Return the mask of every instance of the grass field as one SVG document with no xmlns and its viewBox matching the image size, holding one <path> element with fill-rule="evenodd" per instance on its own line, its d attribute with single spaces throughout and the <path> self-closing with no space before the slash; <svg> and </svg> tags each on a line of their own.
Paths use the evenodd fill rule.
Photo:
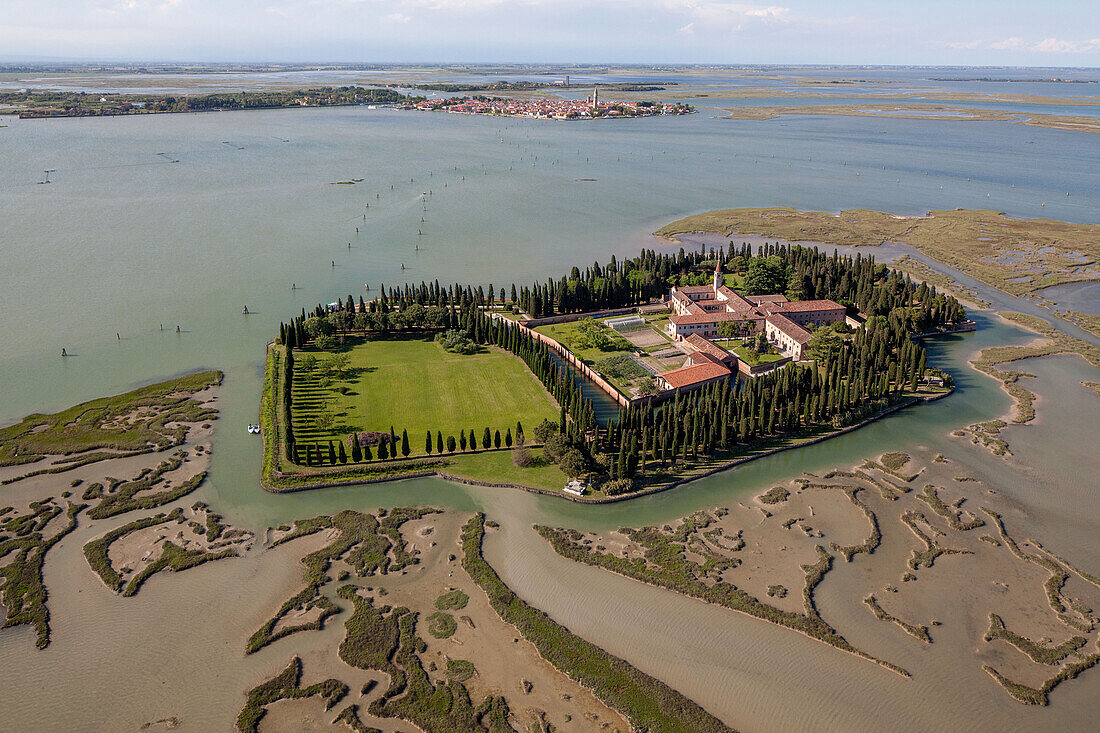
<svg viewBox="0 0 1100 733">
<path fill-rule="evenodd" d="M 768 363 L 785 358 L 777 353 L 760 354 L 750 353 L 748 349 L 740 344 L 738 340 L 734 340 L 731 344 L 731 349 L 741 360 L 751 364 L 757 364 Z M 738 343 L 734 347 L 733 343 Z M 724 342 L 720 345 L 725 346 Z"/>
<path fill-rule="evenodd" d="M 388 431 L 392 425 L 398 436 L 407 429 L 412 455 L 423 455 L 425 431 L 442 432 L 444 438 L 473 430 L 479 442 L 485 428 L 514 431 L 518 419 L 529 435 L 542 419 L 556 420 L 559 410 L 551 395 L 518 358 L 497 349 L 484 349 L 473 356 L 447 353 L 429 337 L 390 337 L 357 343 L 344 352 L 350 357 L 347 371 L 326 384 L 317 368 L 308 374 L 302 367 L 304 353 L 296 351 L 292 407 L 292 421 L 296 441 L 321 441 L 345 439 L 351 432 Z M 326 357 L 324 353 L 315 353 L 320 362 Z"/>
<path fill-rule="evenodd" d="M 591 347 L 583 347 L 579 345 L 581 321 L 568 322 L 538 326 L 535 330 L 553 338 L 567 348 L 577 357 L 600 373 L 610 383 L 627 396 L 631 394 L 631 387 L 635 380 L 623 380 L 607 373 L 598 366 L 598 362 L 616 354 L 630 354 L 640 349 L 618 333 L 597 321 L 600 330 L 611 339 L 607 350 Z"/>
</svg>

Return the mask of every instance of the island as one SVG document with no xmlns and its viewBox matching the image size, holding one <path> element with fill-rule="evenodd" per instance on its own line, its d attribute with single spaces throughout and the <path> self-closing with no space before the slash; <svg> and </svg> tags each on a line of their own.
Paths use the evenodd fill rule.
<svg viewBox="0 0 1100 733">
<path fill-rule="evenodd" d="M 642 117 L 691 114 L 695 112 L 694 107 L 683 103 L 665 103 L 647 100 L 637 101 L 599 101 L 599 89 L 593 89 L 592 95 L 583 99 L 563 99 L 551 97 L 540 97 L 521 99 L 505 99 L 480 95 L 472 96 L 462 96 L 406 102 L 401 108 L 424 111 L 444 111 L 454 113 L 567 120 Z"/>
<path fill-rule="evenodd" d="M 283 91 L 277 90 L 230 92 L 197 95 L 131 94 L 37 91 L 0 92 L 0 114 L 17 114 L 21 119 L 38 118 L 109 116 L 140 114 L 336 106 L 413 103 L 424 99 L 387 89 L 354 86 L 332 87 L 326 86 Z"/>
<path fill-rule="evenodd" d="M 662 227 L 655 234 L 674 240 L 677 234 L 708 231 L 725 237 L 754 234 L 797 242 L 818 242 L 837 246 L 872 247 L 887 243 L 907 244 L 926 255 L 988 285 L 1012 295 L 1040 295 L 1043 289 L 1055 285 L 1100 279 L 1094 265 L 1100 258 L 1100 225 L 1071 223 L 1046 219 L 1019 219 L 997 211 L 956 209 L 931 211 L 923 216 L 903 216 L 865 209 L 845 210 L 835 214 L 775 207 L 718 210 L 689 216 Z M 1100 335 L 1100 317 L 1071 311 L 1062 315 L 1087 330 Z M 935 278 L 937 274 L 910 258 L 893 265 L 917 272 L 923 277 Z M 959 285 L 940 275 L 937 283 L 959 291 Z"/>
<path fill-rule="evenodd" d="M 614 501 L 659 491 L 743 462 L 849 431 L 914 402 L 937 399 L 953 390 L 952 377 L 930 365 L 917 336 L 973 328 L 958 300 L 862 256 L 842 257 L 795 245 L 735 246 L 666 255 L 649 249 L 632 259 L 591 266 L 542 283 L 502 288 L 432 282 L 379 289 L 375 300 L 342 298 L 291 318 L 269 346 L 260 420 L 264 437 L 263 485 L 274 492 L 430 475 L 484 485 L 517 487 L 583 502 Z"/>
</svg>

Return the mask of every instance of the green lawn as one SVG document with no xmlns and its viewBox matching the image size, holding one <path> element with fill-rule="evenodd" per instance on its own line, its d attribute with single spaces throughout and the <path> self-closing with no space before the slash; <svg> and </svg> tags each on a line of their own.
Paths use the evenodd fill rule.
<svg viewBox="0 0 1100 733">
<path fill-rule="evenodd" d="M 497 349 L 485 349 L 471 356 L 447 353 L 429 337 L 391 337 L 357 343 L 346 351 L 351 359 L 347 375 L 324 386 L 316 369 L 311 376 L 302 370 L 303 352 L 296 351 L 292 415 L 295 437 L 299 441 L 323 441 L 346 438 L 351 432 L 388 431 L 392 425 L 399 437 L 404 428 L 408 431 L 412 455 L 423 455 L 425 431 L 442 432 L 444 438 L 473 430 L 479 441 L 486 426 L 503 434 L 521 421 L 528 436 L 542 419 L 556 420 L 559 408 L 544 387 L 518 358 Z M 331 414 L 332 425 L 318 425 L 317 416 Z M 327 355 L 315 352 L 320 361 Z M 342 387 L 347 389 L 346 395 L 337 391 Z"/>
<path fill-rule="evenodd" d="M 748 349 L 739 344 L 731 349 L 741 360 L 750 364 L 764 363 L 768 363 L 780 360 L 785 357 L 777 353 L 760 354 L 750 353 Z"/>
<path fill-rule="evenodd" d="M 555 339 L 588 365 L 598 371 L 610 383 L 627 396 L 631 394 L 631 386 L 635 380 L 622 380 L 604 372 L 596 364 L 602 360 L 619 353 L 633 353 L 639 349 L 612 329 L 597 321 L 599 328 L 611 340 L 607 350 L 591 347 L 581 347 L 578 343 L 580 320 L 570 322 L 545 325 L 533 329 Z"/>
<path fill-rule="evenodd" d="M 744 283 L 744 276 L 730 273 L 723 273 L 723 284 L 733 290 L 740 293 Z"/>
<path fill-rule="evenodd" d="M 491 451 L 474 454 L 462 454 L 458 453 L 448 456 L 450 463 L 441 470 L 451 475 L 494 483 L 510 483 L 518 485 L 560 492 L 567 480 L 560 468 L 542 457 L 542 448 L 535 448 L 530 450 L 535 459 L 535 464 L 521 468 L 514 465 L 512 451 Z"/>
<path fill-rule="evenodd" d="M 613 347 L 603 351 L 599 348 L 581 347 L 577 342 L 578 332 L 581 321 L 568 322 L 538 326 L 535 330 L 553 338 L 571 351 L 579 358 L 590 365 L 607 357 L 619 352 L 632 353 L 637 348 L 613 330 L 607 327 L 601 322 L 597 321 L 598 326 L 610 339 Z"/>
</svg>

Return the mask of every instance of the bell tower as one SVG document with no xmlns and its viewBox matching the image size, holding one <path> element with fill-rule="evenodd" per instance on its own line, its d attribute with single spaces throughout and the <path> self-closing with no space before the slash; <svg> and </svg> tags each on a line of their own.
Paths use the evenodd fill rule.
<svg viewBox="0 0 1100 733">
<path fill-rule="evenodd" d="M 715 268 L 713 280 L 713 287 L 716 298 L 719 289 L 723 284 L 723 273 L 721 263 L 721 256 L 720 254 Z"/>
</svg>

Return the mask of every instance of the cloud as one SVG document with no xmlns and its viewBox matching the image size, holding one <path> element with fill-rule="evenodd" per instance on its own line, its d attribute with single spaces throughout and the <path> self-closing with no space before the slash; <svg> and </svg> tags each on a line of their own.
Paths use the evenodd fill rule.
<svg viewBox="0 0 1100 733">
<path fill-rule="evenodd" d="M 1035 44 L 1031 50 L 1039 52 L 1068 53 L 1079 53 L 1091 51 L 1100 48 L 1100 38 L 1090 39 L 1080 42 L 1060 40 L 1053 38 L 1048 38 Z"/>
<path fill-rule="evenodd" d="M 391 22 L 398 23 L 407 23 L 411 21 L 411 16 L 401 13 L 395 12 L 396 13 L 391 13 L 385 16 L 385 19 Z"/>
<path fill-rule="evenodd" d="M 945 45 L 949 48 L 956 49 L 965 49 L 969 50 L 981 48 L 982 42 L 974 40 L 976 41 L 956 42 L 950 42 Z"/>
<path fill-rule="evenodd" d="M 694 22 L 690 22 L 676 30 L 679 34 L 690 35 L 694 33 Z"/>
<path fill-rule="evenodd" d="M 1084 53 L 1100 49 L 1100 38 L 1077 41 L 1065 40 L 1054 38 L 1048 38 L 1035 42 L 1030 42 L 1018 37 L 1011 37 L 1000 41 L 988 44 L 988 48 L 995 50 L 1001 50 L 1019 52 L 1046 53 Z"/>
</svg>

